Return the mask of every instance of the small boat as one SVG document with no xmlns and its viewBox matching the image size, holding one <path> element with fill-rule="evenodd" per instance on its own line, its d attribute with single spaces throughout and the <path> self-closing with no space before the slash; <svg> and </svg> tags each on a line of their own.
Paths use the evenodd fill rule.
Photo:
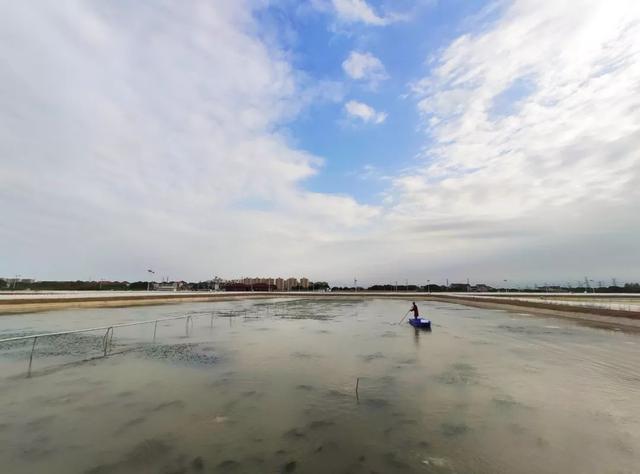
<svg viewBox="0 0 640 474">
<path fill-rule="evenodd" d="M 427 319 L 419 318 L 410 318 L 408 321 L 413 327 L 422 329 L 431 330 L 431 321 Z"/>
</svg>

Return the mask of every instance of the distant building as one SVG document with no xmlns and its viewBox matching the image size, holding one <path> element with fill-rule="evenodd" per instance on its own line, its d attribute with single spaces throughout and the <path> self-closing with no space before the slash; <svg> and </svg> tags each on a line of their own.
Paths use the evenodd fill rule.
<svg viewBox="0 0 640 474">
<path fill-rule="evenodd" d="M 286 280 L 285 289 L 286 291 L 290 291 L 298 287 L 299 286 L 298 281 L 296 278 L 291 277 Z"/>
<path fill-rule="evenodd" d="M 0 278 L 0 280 L 4 280 L 6 288 L 7 287 L 14 287 L 18 284 L 31 284 L 35 283 L 36 279 L 25 278 L 21 278 L 9 277 L 7 278 Z"/>
<path fill-rule="evenodd" d="M 153 289 L 156 291 L 178 291 L 178 282 L 164 282 L 160 283 L 155 283 Z"/>
<path fill-rule="evenodd" d="M 237 284 L 242 286 L 236 288 L 246 288 L 250 291 L 290 291 L 310 288 L 310 282 L 308 278 L 304 277 L 299 280 L 293 277 L 285 279 L 280 277 L 276 278 L 270 277 L 243 277 L 243 278 L 228 281 L 224 286 L 228 291 L 232 283 Z"/>
</svg>

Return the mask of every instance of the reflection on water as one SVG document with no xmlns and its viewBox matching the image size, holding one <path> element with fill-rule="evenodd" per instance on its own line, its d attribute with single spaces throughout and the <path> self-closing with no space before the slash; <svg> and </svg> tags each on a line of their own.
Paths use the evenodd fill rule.
<svg viewBox="0 0 640 474">
<path fill-rule="evenodd" d="M 79 334 L 38 342 L 32 378 L 24 378 L 30 345 L 19 343 L 0 349 L 0 464 L 6 473 L 188 473 L 192 472 L 417 473 L 633 473 L 640 465 L 640 341 L 639 336 L 578 326 L 574 322 L 428 302 L 421 309 L 433 322 L 433 332 L 417 331 L 408 324 L 396 324 L 409 304 L 402 300 L 306 300 L 187 304 L 172 306 L 64 311 L 0 318 L 0 337 L 166 317 L 192 312 L 198 315 L 189 329 L 183 321 L 159 323 L 155 344 L 152 339 L 153 325 L 115 329 L 112 357 L 79 362 L 101 354 L 102 333 Z"/>
</svg>

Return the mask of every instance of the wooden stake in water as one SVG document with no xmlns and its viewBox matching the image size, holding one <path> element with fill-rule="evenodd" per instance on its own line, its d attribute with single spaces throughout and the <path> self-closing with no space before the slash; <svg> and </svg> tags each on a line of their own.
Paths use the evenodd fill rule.
<svg viewBox="0 0 640 474">
<path fill-rule="evenodd" d="M 28 372 L 27 376 L 30 377 L 31 375 L 32 362 L 33 358 L 33 355 L 38 337 L 34 337 L 33 343 L 30 355 L 29 361 Z"/>
</svg>

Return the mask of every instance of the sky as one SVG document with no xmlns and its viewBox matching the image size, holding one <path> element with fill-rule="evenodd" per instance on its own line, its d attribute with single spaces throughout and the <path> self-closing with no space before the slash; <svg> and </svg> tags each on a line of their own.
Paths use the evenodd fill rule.
<svg viewBox="0 0 640 474">
<path fill-rule="evenodd" d="M 37 0 L 29 2 L 3 2 L 0 24 L 0 276 L 45 279 L 147 280 L 147 268 L 172 279 L 197 280 L 251 276 L 304 276 L 337 284 L 405 282 L 418 284 L 466 281 L 527 286 L 534 283 L 576 284 L 586 276 L 605 283 L 640 280 L 640 4 L 635 0 L 204 0 L 140 0 Z"/>
</svg>

